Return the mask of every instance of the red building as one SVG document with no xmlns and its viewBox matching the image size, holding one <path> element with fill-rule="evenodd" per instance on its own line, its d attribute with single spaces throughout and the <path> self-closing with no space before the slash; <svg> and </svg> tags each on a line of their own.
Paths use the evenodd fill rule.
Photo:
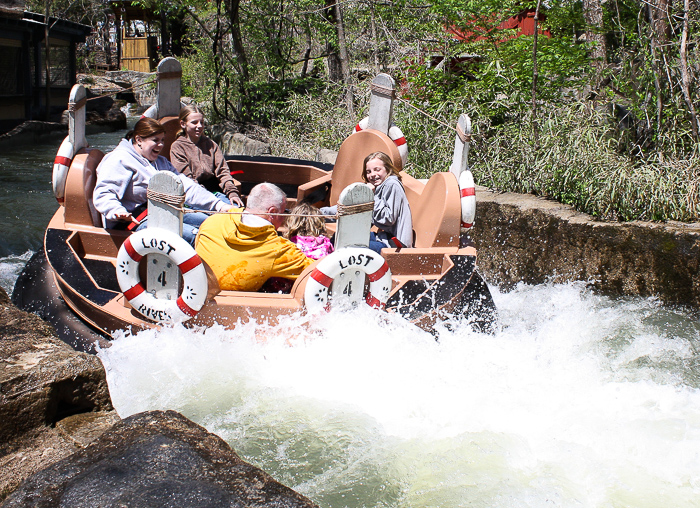
<svg viewBox="0 0 700 508">
<path fill-rule="evenodd" d="M 508 18 L 496 25 L 492 21 L 483 23 L 472 21 L 463 27 L 451 26 L 446 28 L 446 32 L 452 35 L 454 39 L 460 42 L 469 42 L 490 41 L 496 45 L 507 40 L 523 36 L 531 36 L 535 33 L 534 24 L 535 9 L 528 8 L 515 15 Z M 482 56 L 478 54 L 465 54 L 449 58 L 449 62 L 444 62 L 444 54 L 433 54 L 429 56 L 430 67 L 434 68 L 440 66 L 448 68 L 452 72 L 469 76 L 468 67 L 469 63 L 477 63 L 482 60 Z M 546 19 L 546 14 L 540 10 L 538 21 L 538 34 L 547 37 L 552 37 L 549 28 L 543 28 Z"/>
</svg>

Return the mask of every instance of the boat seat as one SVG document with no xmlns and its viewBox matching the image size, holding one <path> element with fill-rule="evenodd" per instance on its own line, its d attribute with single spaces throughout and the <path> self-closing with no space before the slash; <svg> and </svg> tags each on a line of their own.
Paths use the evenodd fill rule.
<svg viewBox="0 0 700 508">
<path fill-rule="evenodd" d="M 442 247 L 458 247 L 460 239 L 461 206 L 459 186 L 453 174 L 448 172 L 440 172 L 433 174 L 425 185 L 406 173 L 401 172 L 402 180 L 412 214 L 414 237 L 414 247 L 419 248 Z"/>
<path fill-rule="evenodd" d="M 397 169 L 402 170 L 402 160 L 395 144 L 388 136 L 378 130 L 366 129 L 350 135 L 341 145 L 333 170 L 330 174 L 324 175 L 298 187 L 297 202 L 301 201 L 307 195 L 329 182 L 331 183 L 330 195 L 328 205 L 336 205 L 341 192 L 350 184 L 363 181 L 361 177 L 363 162 L 366 156 L 374 152 L 381 151 L 388 155 Z"/>
<path fill-rule="evenodd" d="M 104 155 L 99 149 L 80 149 L 73 159 L 66 179 L 65 198 L 64 204 L 65 208 L 65 222 L 78 225 L 103 227 L 101 215 L 95 208 L 93 202 L 93 193 L 96 182 L 96 169 Z"/>
</svg>

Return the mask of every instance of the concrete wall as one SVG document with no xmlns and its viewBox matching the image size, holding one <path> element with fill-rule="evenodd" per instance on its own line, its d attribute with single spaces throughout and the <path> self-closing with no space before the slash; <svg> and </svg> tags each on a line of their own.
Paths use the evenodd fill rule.
<svg viewBox="0 0 700 508">
<path fill-rule="evenodd" d="M 657 296 L 667 303 L 678 303 L 700 308 L 700 224 L 635 222 L 623 223 L 602 222 L 557 202 L 533 196 L 508 193 L 494 193 L 483 187 L 477 187 L 477 219 L 471 235 L 479 251 L 478 265 L 481 272 L 489 283 L 507 287 L 522 281 L 533 285 L 547 281 L 561 282 L 577 280 L 589 281 L 593 287 L 604 293 L 616 295 Z"/>
</svg>

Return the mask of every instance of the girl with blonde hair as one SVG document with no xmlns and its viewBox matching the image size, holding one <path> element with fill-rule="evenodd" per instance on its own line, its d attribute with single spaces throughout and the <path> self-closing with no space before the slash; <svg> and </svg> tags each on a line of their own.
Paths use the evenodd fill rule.
<svg viewBox="0 0 700 508">
<path fill-rule="evenodd" d="M 326 235 L 325 221 L 319 209 L 308 203 L 302 202 L 291 211 L 292 215 L 288 217 L 286 221 L 287 231 L 284 236 L 291 241 L 308 257 L 312 259 L 319 259 L 334 251 L 334 248 L 330 240 Z"/>
<path fill-rule="evenodd" d="M 239 191 L 230 172 L 229 167 L 219 146 L 212 140 L 203 134 L 204 130 L 204 115 L 196 105 L 188 105 L 181 109 L 179 119 L 181 128 L 176 139 L 170 149 L 170 157 L 172 163 L 178 171 L 198 183 L 224 201 L 237 206 L 243 206 Z"/>
</svg>

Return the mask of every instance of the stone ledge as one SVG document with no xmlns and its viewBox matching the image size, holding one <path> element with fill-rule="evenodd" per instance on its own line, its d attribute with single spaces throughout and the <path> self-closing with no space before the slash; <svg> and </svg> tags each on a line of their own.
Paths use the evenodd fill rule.
<svg viewBox="0 0 700 508">
<path fill-rule="evenodd" d="M 700 224 L 642 222 L 615 223 L 600 221 L 555 201 L 529 195 L 493 192 L 483 187 L 477 187 L 477 217 L 471 235 L 479 251 L 478 266 L 488 282 L 507 287 L 520 282 L 538 284 L 546 282 L 586 281 L 601 292 L 614 295 L 657 296 L 667 303 L 700 307 Z"/>
</svg>

